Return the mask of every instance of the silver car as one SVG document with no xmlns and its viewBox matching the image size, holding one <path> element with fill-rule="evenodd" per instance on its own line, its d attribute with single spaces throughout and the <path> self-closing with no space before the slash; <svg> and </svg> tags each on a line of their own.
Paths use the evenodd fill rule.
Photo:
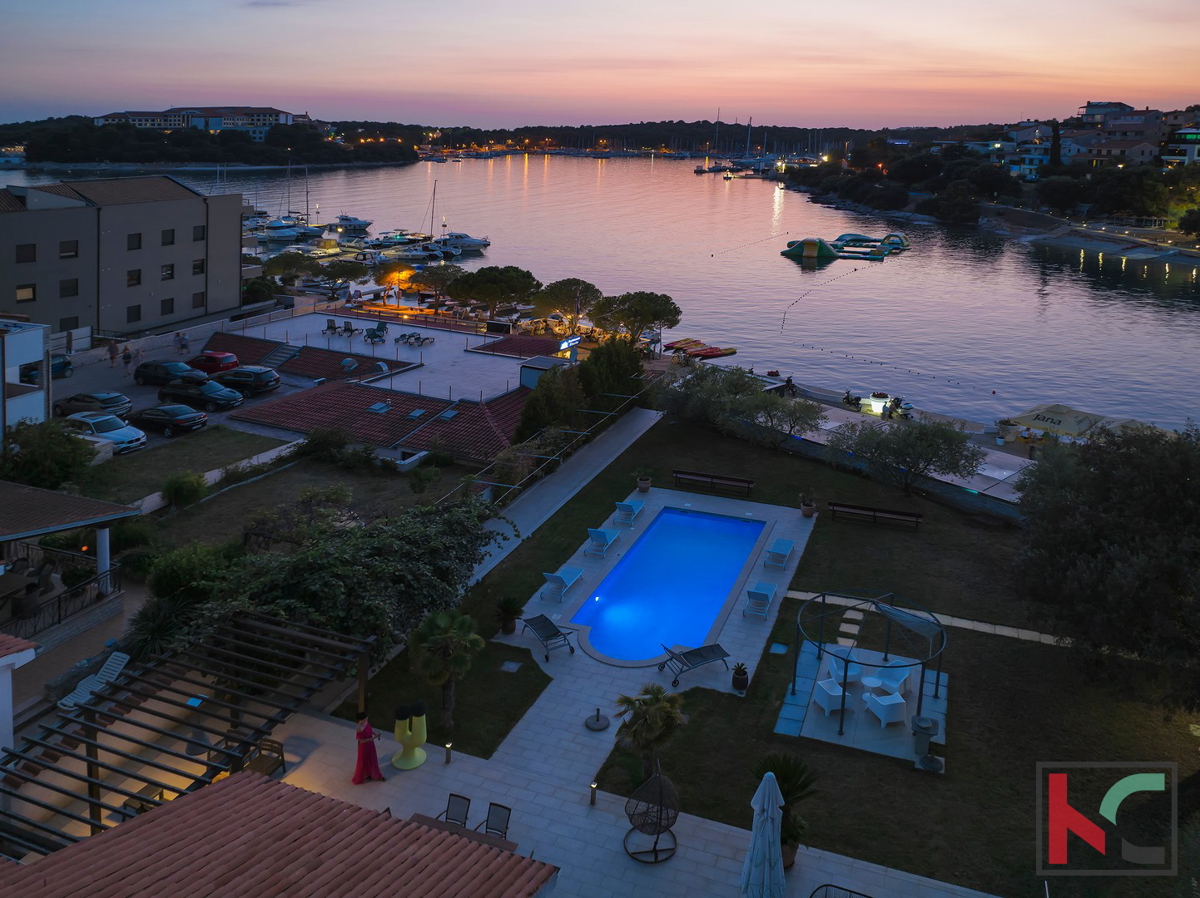
<svg viewBox="0 0 1200 898">
<path fill-rule="evenodd" d="M 113 443 L 114 454 L 125 454 L 145 447 L 147 439 L 144 432 L 126 423 L 114 415 L 98 412 L 81 412 L 69 416 L 63 421 L 66 425 L 84 434 Z"/>
</svg>

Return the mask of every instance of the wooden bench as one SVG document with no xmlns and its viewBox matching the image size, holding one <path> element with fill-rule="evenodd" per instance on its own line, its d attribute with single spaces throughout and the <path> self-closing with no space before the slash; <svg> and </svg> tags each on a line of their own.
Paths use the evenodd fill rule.
<svg viewBox="0 0 1200 898">
<path fill-rule="evenodd" d="M 923 514 L 903 511 L 829 502 L 828 507 L 833 518 L 845 517 L 851 520 L 876 523 L 881 521 L 908 524 L 913 524 L 914 529 L 918 528 L 923 519 Z"/>
<path fill-rule="evenodd" d="M 749 496 L 755 484 L 755 480 L 731 476 L 680 470 L 674 470 L 673 474 L 676 487 L 682 484 L 702 484 L 708 486 L 710 492 L 719 486 L 743 491 L 745 495 Z"/>
</svg>

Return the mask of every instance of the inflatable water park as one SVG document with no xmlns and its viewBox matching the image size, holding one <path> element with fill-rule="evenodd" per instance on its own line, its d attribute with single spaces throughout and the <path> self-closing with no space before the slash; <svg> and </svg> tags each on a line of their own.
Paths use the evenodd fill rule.
<svg viewBox="0 0 1200 898">
<path fill-rule="evenodd" d="M 874 238 L 859 234 L 848 233 L 831 240 L 811 237 L 789 242 L 781 254 L 786 257 L 808 261 L 831 261 L 835 259 L 849 259 L 882 260 L 893 254 L 907 250 L 912 245 L 903 233 L 892 232 L 881 238 Z"/>
</svg>

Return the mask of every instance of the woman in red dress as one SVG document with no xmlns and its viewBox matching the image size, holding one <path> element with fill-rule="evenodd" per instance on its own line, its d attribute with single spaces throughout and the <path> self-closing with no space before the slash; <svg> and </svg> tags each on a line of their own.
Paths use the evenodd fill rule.
<svg viewBox="0 0 1200 898">
<path fill-rule="evenodd" d="M 353 784 L 360 784 L 367 780 L 376 780 L 383 781 L 384 777 L 380 769 L 375 743 L 380 735 L 374 732 L 367 718 L 367 712 L 363 711 L 358 714 L 356 733 L 358 743 L 357 766 L 352 780 Z"/>
</svg>

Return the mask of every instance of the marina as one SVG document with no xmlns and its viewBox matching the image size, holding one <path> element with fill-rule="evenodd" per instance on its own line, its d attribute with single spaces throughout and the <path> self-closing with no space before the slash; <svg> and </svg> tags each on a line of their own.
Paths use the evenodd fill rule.
<svg viewBox="0 0 1200 898">
<path fill-rule="evenodd" d="M 692 177 L 692 160 L 511 155 L 447 165 L 424 162 L 402 167 L 312 170 L 306 182 L 312 204 L 373 222 L 369 234 L 429 230 L 429 200 L 437 180 L 437 211 L 454 231 L 488 236 L 490 247 L 453 260 L 470 271 L 484 265 L 514 265 L 530 270 L 543 283 L 573 276 L 589 280 L 609 295 L 644 289 L 669 294 L 684 311 L 678 335 L 664 334 L 664 342 L 695 335 L 718 348 L 737 347 L 729 361 L 835 391 L 885 388 L 924 408 L 988 424 L 1040 402 L 1058 401 L 1178 428 L 1200 407 L 1200 383 L 1178 374 L 1200 351 L 1200 284 L 1195 263 L 1162 264 L 1120 256 L 1119 247 L 1102 253 L 1037 245 L 972 228 L 955 229 L 820 206 L 767 180 Z M 868 264 L 849 258 L 811 269 L 779 255 L 780 247 L 809 234 L 885 234 L 903 230 L 913 249 Z M 297 179 L 281 171 L 229 171 L 222 188 L 242 192 L 250 206 L 275 211 L 297 195 Z M 10 183 L 39 183 L 71 177 L 63 173 L 12 172 Z M 214 188 L 212 173 L 178 173 L 179 180 L 203 192 Z"/>
</svg>

